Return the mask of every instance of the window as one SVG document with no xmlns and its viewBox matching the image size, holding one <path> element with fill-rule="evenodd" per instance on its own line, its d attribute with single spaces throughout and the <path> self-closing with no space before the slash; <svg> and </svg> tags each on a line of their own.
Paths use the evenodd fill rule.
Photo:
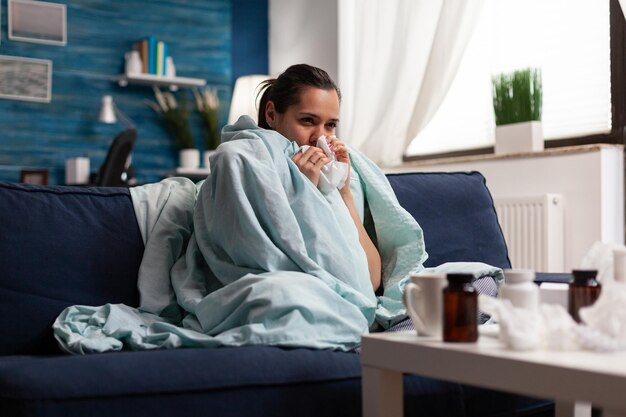
<svg viewBox="0 0 626 417">
<path fill-rule="evenodd" d="M 611 105 L 610 1 L 592 0 L 486 0 L 482 14 L 459 68 L 456 78 L 438 112 L 427 126 L 409 146 L 407 156 L 438 154 L 493 146 L 495 125 L 491 99 L 491 75 L 529 67 L 542 68 L 543 88 L 543 128 L 545 141 L 584 136 L 609 134 L 612 128 Z"/>
</svg>

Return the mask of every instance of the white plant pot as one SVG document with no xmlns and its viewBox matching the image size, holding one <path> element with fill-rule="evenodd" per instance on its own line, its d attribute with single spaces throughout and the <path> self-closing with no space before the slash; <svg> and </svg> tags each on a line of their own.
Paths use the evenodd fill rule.
<svg viewBox="0 0 626 417">
<path fill-rule="evenodd" d="M 210 156 L 215 153 L 215 150 L 205 150 L 203 154 L 203 167 L 206 168 L 210 168 Z"/>
<path fill-rule="evenodd" d="M 200 163 L 200 153 L 198 149 L 181 149 L 179 152 L 179 163 L 180 167 L 185 168 L 198 168 Z"/>
<path fill-rule="evenodd" d="M 504 125 L 496 126 L 495 137 L 495 155 L 515 153 L 520 153 L 540 151 L 544 150 L 544 144 L 542 128 L 542 121 L 531 121 Z"/>
</svg>

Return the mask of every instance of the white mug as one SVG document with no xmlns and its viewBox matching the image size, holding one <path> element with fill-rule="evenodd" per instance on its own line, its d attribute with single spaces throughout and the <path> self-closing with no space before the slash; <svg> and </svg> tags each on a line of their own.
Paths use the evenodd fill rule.
<svg viewBox="0 0 626 417">
<path fill-rule="evenodd" d="M 446 287 L 447 283 L 445 274 L 432 274 L 422 273 L 410 275 L 411 282 L 406 285 L 403 294 L 404 303 L 406 307 L 407 313 L 415 325 L 418 335 L 441 337 L 443 326 L 443 296 L 442 291 Z"/>
</svg>

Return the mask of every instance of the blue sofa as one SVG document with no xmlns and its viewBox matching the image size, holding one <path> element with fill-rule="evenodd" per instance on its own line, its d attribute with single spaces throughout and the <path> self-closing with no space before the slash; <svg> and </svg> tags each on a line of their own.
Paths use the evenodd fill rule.
<svg viewBox="0 0 626 417">
<path fill-rule="evenodd" d="M 358 353 L 260 346 L 252 347 L 125 352 L 71 356 L 61 353 L 53 339 L 51 324 L 63 308 L 75 304 L 98 305 L 110 303 L 140 304 L 136 283 L 143 247 L 128 189 L 118 188 L 66 187 L 0 183 L 0 416 L 151 416 L 361 416 L 361 372 Z M 401 204 L 414 215 L 424 229 L 429 267 L 448 261 L 480 261 L 505 268 L 510 266 L 506 245 L 497 221 L 492 200 L 482 175 L 474 173 L 413 173 L 388 176 Z M 552 405 L 547 402 L 413 376 L 405 376 L 405 415 L 410 416 L 481 416 L 552 415 Z"/>
</svg>

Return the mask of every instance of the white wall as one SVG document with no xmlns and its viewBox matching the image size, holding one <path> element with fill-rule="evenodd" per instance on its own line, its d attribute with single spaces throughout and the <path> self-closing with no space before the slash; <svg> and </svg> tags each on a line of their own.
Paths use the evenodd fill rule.
<svg viewBox="0 0 626 417">
<path fill-rule="evenodd" d="M 338 0 L 269 0 L 269 67 L 270 75 L 276 76 L 292 64 L 306 63 L 326 70 L 334 81 L 338 80 Z"/>
<path fill-rule="evenodd" d="M 494 198 L 521 197 L 535 196 L 547 193 L 556 193 L 564 195 L 565 239 L 565 272 L 580 266 L 580 262 L 595 241 L 624 244 L 624 162 L 623 145 L 596 145 L 588 146 L 556 149 L 531 157 L 479 159 L 461 162 L 398 168 L 387 172 L 418 171 L 464 171 L 475 170 L 482 173 Z"/>
</svg>

